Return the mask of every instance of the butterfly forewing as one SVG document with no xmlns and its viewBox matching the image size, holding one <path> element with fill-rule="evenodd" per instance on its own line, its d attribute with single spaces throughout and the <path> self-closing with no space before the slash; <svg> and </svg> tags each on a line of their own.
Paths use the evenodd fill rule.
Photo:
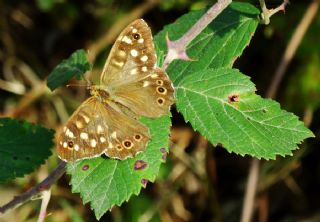
<svg viewBox="0 0 320 222">
<path fill-rule="evenodd" d="M 146 70 L 149 70 L 155 66 L 156 61 L 156 57 L 151 31 L 147 24 L 142 19 L 138 19 L 133 22 L 122 31 L 117 39 L 114 44 L 111 50 L 108 58 L 104 67 L 101 77 L 101 84 L 107 86 L 111 84 L 116 85 L 118 81 L 123 82 L 133 81 L 139 78 L 144 74 Z"/>
<path fill-rule="evenodd" d="M 140 19 L 135 21 L 131 24 L 121 33 L 112 49 L 101 77 L 101 83 L 109 92 L 114 100 L 122 104 L 127 107 L 139 116 L 158 117 L 164 114 L 168 113 L 170 107 L 174 101 L 174 91 L 173 86 L 166 73 L 156 66 L 156 54 L 153 43 L 152 35 L 150 29 L 144 21 Z"/>
<path fill-rule="evenodd" d="M 138 152 L 143 151 L 149 139 L 149 135 L 148 128 L 134 119 L 127 116 L 120 111 L 116 110 L 107 103 L 103 103 L 93 97 L 91 97 L 80 106 L 71 117 L 57 139 L 58 141 L 58 156 L 65 161 L 74 161 L 80 159 L 91 158 L 99 156 L 103 153 L 112 158 L 123 159 L 134 156 Z"/>
</svg>

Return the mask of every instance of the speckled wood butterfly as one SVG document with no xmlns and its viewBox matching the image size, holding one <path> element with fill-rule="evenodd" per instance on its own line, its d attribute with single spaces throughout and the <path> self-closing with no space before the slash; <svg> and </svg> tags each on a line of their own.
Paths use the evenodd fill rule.
<svg viewBox="0 0 320 222">
<path fill-rule="evenodd" d="M 156 66 L 156 56 L 151 31 L 147 24 L 141 18 L 133 22 L 121 32 L 114 45 L 105 64 L 104 68 L 102 72 L 99 85 L 94 85 L 89 87 L 91 96 L 87 100 L 83 102 L 70 118 L 61 132 L 57 135 L 57 152 L 59 157 L 65 161 L 74 161 L 82 159 L 97 157 L 103 154 L 111 158 L 124 159 L 135 156 L 136 153 L 144 151 L 150 138 L 149 130 L 145 125 L 138 121 L 139 117 L 143 116 L 155 118 L 168 113 L 170 108 L 174 101 L 174 89 L 172 83 L 165 72 Z"/>
</svg>

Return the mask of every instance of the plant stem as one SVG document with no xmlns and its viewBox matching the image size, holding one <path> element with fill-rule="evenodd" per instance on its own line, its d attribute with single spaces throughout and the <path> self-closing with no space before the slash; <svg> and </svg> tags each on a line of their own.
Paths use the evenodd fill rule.
<svg viewBox="0 0 320 222">
<path fill-rule="evenodd" d="M 314 1 L 310 4 L 303 17 L 301 21 L 297 27 L 285 51 L 269 88 L 266 94 L 268 98 L 275 98 L 280 83 L 283 78 L 288 66 L 290 63 L 297 49 L 300 44 L 303 37 L 311 23 L 317 12 L 319 7 L 319 1 Z M 252 217 L 253 212 L 255 195 L 257 188 L 256 189 L 259 175 L 260 161 L 256 159 L 252 159 L 252 163 L 250 169 L 246 190 L 242 213 L 242 222 L 250 222 Z M 260 0 L 260 3 L 265 2 L 262 0 Z"/>
<path fill-rule="evenodd" d="M 212 21 L 214 19 L 233 1 L 231 0 L 218 0 L 218 2 L 211 7 L 185 34 L 179 39 L 177 40 L 171 41 L 167 35 L 167 44 L 168 52 L 165 58 L 163 66 L 165 70 L 171 62 L 176 59 L 191 60 L 187 55 L 186 50 L 187 45 L 203 31 Z"/>
<path fill-rule="evenodd" d="M 266 25 L 270 23 L 270 20 L 271 16 L 275 14 L 280 11 L 285 11 L 285 8 L 288 3 L 289 5 L 289 0 L 284 0 L 283 3 L 274 9 L 269 9 L 267 8 L 264 0 L 259 0 L 261 9 L 262 9 L 261 18 L 261 23 Z"/>
<path fill-rule="evenodd" d="M 0 207 L 0 213 L 4 214 L 7 210 L 12 209 L 26 202 L 35 196 L 40 192 L 44 191 L 45 190 L 49 190 L 53 183 L 54 183 L 65 173 L 65 169 L 66 163 L 61 161 L 58 165 L 56 169 L 49 174 L 44 180 L 35 186 L 23 193 L 15 197 L 9 202 L 6 204 Z"/>
<path fill-rule="evenodd" d="M 279 65 L 272 80 L 271 86 L 270 87 L 267 93 L 267 97 L 272 98 L 274 98 L 276 94 L 279 87 L 279 85 L 287 69 L 287 68 L 296 52 L 296 51 L 302 40 L 306 32 L 312 21 L 317 13 L 319 6 L 319 1 L 315 0 L 311 2 L 302 19 L 300 22 L 291 38 L 289 43 L 282 57 Z"/>
</svg>

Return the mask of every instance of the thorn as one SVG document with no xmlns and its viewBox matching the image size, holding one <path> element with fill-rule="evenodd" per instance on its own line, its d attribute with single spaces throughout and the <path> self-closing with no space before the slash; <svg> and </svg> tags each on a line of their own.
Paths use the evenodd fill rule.
<svg viewBox="0 0 320 222">
<path fill-rule="evenodd" d="M 197 59 L 193 59 L 188 56 L 186 52 L 187 51 L 182 51 L 184 52 L 180 52 L 182 53 L 178 55 L 179 59 L 187 61 L 193 61 L 191 62 L 195 61 L 199 61 Z"/>
</svg>

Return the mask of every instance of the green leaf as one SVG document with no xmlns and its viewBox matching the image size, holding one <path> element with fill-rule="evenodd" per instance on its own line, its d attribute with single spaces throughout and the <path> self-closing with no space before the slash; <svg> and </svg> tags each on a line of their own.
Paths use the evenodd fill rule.
<svg viewBox="0 0 320 222">
<path fill-rule="evenodd" d="M 14 119 L 2 118 L 0 120 L 0 182 L 7 181 L 31 172 L 45 161 L 51 154 L 50 150 L 53 145 L 52 139 L 55 131 L 44 128 L 40 126 Z"/>
<path fill-rule="evenodd" d="M 278 155 L 284 156 L 292 153 L 292 152 L 303 139 L 313 136 L 312 132 L 304 126 L 303 122 L 299 121 L 296 116 L 281 109 L 278 103 L 269 99 L 264 99 L 254 93 L 255 89 L 253 84 L 248 77 L 233 69 L 225 68 L 218 69 L 209 69 L 197 72 L 183 79 L 177 89 L 177 108 L 183 115 L 185 119 L 191 123 L 194 129 L 199 131 L 204 136 L 213 144 L 221 143 L 228 151 L 243 155 L 247 154 L 258 158 L 273 159 Z"/>
<path fill-rule="evenodd" d="M 87 71 L 91 69 L 91 66 L 87 59 L 86 54 L 84 50 L 80 49 L 80 50 L 75 51 L 68 59 L 64 60 L 58 65 L 55 68 L 50 74 L 47 81 L 47 85 L 52 91 L 58 87 L 63 85 L 73 77 L 76 76 L 77 79 L 80 79 L 83 74 Z"/>
<path fill-rule="evenodd" d="M 45 12 L 46 12 L 50 11 L 53 7 L 55 3 L 55 1 L 53 0 L 36 0 L 36 3 L 39 9 Z"/>
<path fill-rule="evenodd" d="M 178 86 L 181 80 L 188 75 L 193 75 L 194 72 L 210 68 L 227 67 L 231 67 L 236 59 L 241 55 L 244 49 L 249 43 L 258 24 L 258 19 L 259 11 L 252 5 L 245 3 L 236 3 L 234 2 L 227 8 L 194 39 L 187 47 L 187 53 L 189 57 L 195 60 L 194 62 L 178 60 L 174 60 L 167 69 L 167 73 L 168 73 L 175 86 Z M 165 27 L 163 31 L 159 32 L 155 37 L 156 47 L 159 55 L 165 55 L 167 52 L 165 37 L 168 33 L 170 40 L 175 40 L 179 38 L 190 29 L 190 28 L 208 9 L 204 9 L 199 11 L 191 12 L 181 17 L 175 22 Z"/>
<path fill-rule="evenodd" d="M 134 158 L 130 158 L 122 161 L 100 157 L 92 159 L 79 161 L 73 164 L 69 163 L 66 172 L 72 176 L 71 180 L 72 190 L 74 192 L 80 192 L 80 194 L 84 203 L 90 202 L 91 207 L 94 211 L 97 218 L 99 219 L 104 213 L 115 205 L 121 205 L 123 202 L 128 200 L 132 194 L 138 195 L 145 181 L 154 181 L 159 170 L 161 163 L 164 162 L 163 156 L 167 153 L 169 129 L 171 122 L 169 116 L 164 116 L 154 120 L 143 118 L 143 122 L 150 128 L 151 135 L 151 139 L 145 151 L 140 153 Z M 143 169 L 135 170 L 135 162 L 142 160 L 148 165 Z"/>
</svg>

